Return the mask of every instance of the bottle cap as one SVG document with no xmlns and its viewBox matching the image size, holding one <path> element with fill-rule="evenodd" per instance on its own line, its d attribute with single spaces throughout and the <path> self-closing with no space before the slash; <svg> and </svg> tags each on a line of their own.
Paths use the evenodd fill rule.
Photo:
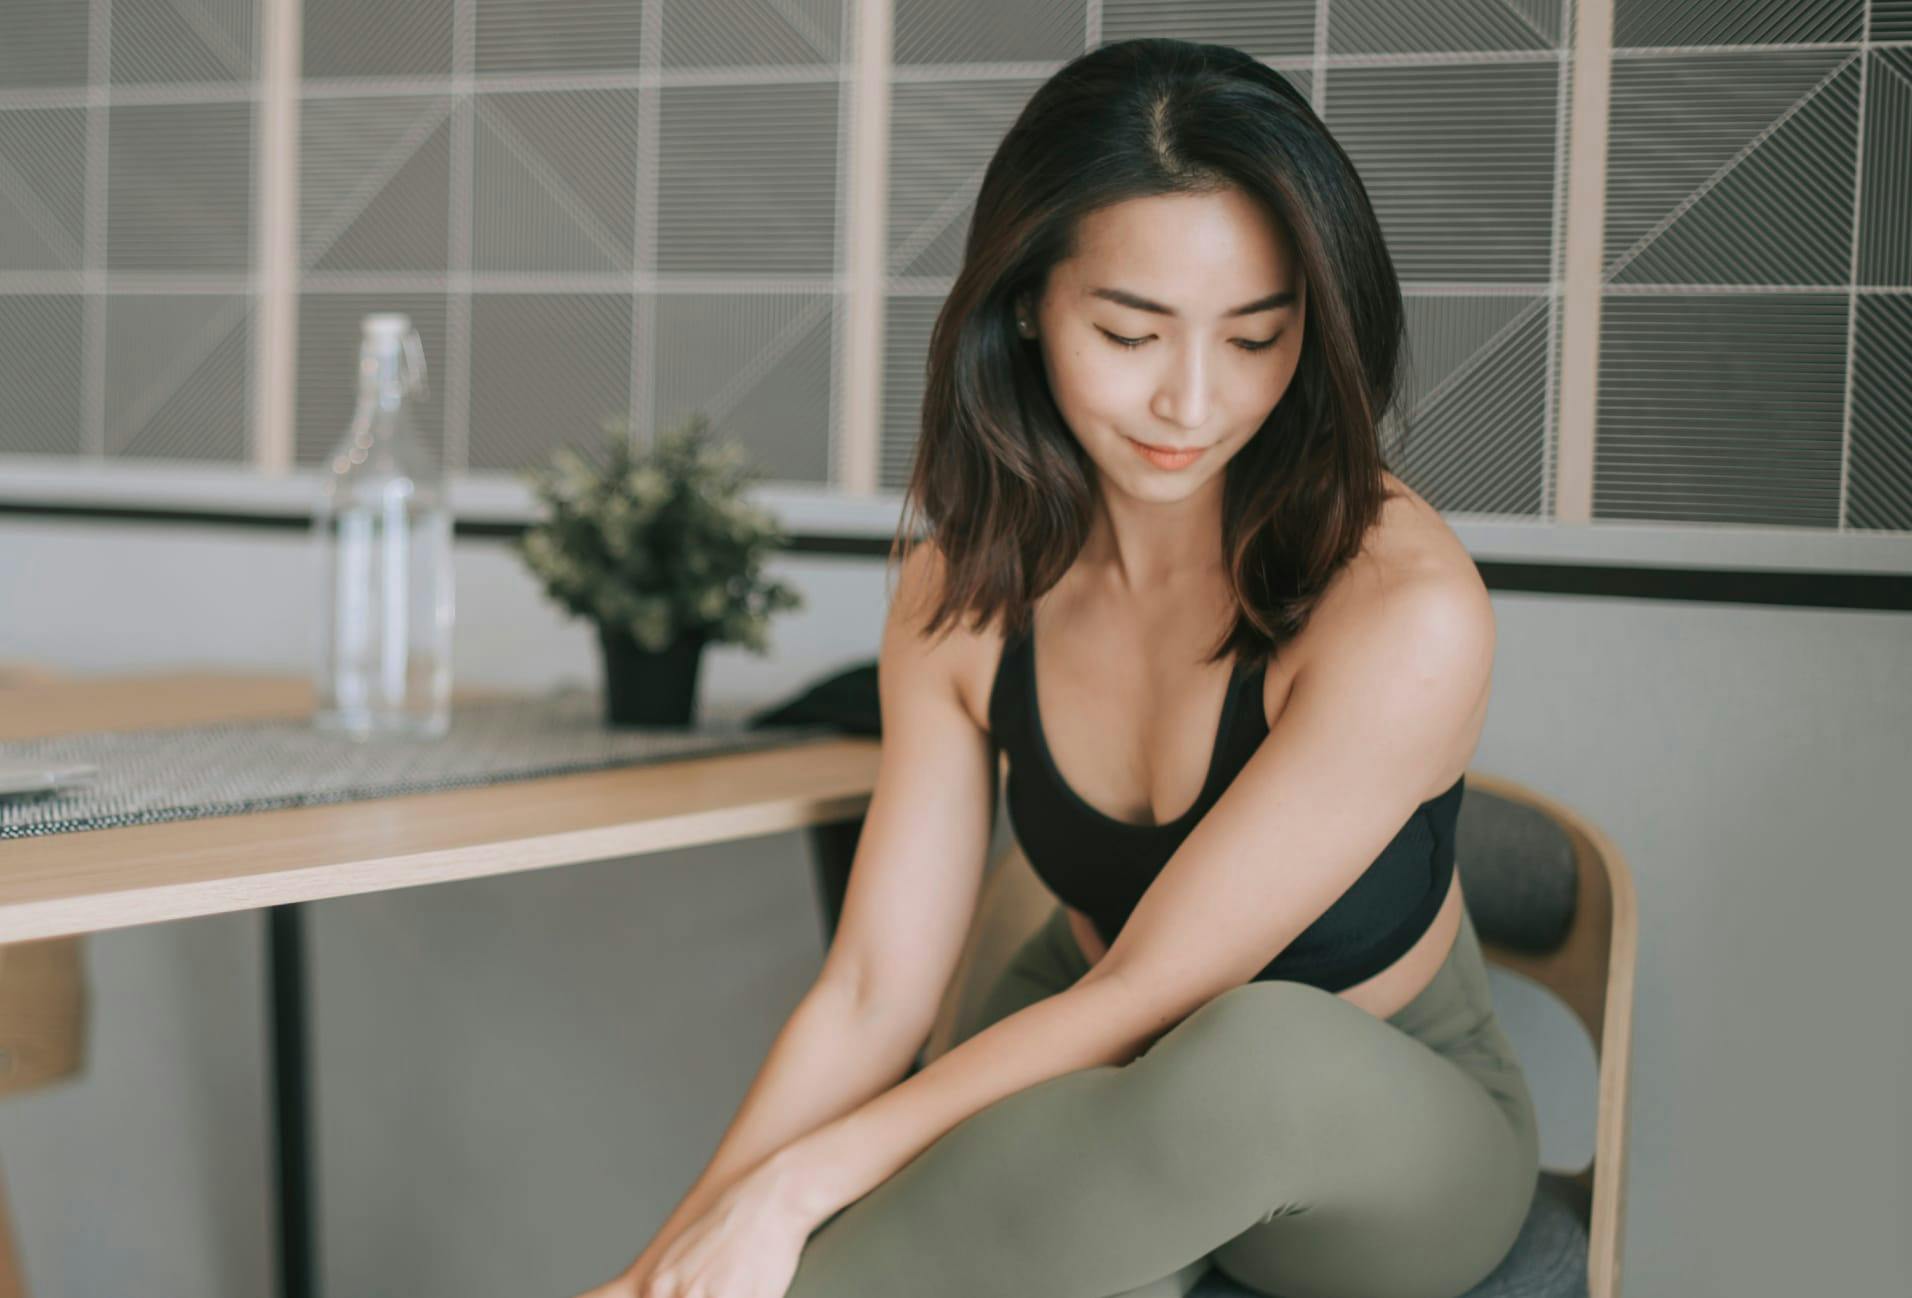
<svg viewBox="0 0 1912 1298">
<path fill-rule="evenodd" d="M 403 355 L 403 380 L 408 390 L 420 396 L 428 395 L 429 391 L 426 375 L 426 364 L 421 341 L 407 314 L 398 312 L 367 313 L 362 319 L 362 342 L 380 355 Z"/>
<path fill-rule="evenodd" d="M 397 342 L 411 329 L 411 322 L 405 313 L 368 313 L 362 320 L 362 329 L 365 336 L 383 341 Z"/>
</svg>

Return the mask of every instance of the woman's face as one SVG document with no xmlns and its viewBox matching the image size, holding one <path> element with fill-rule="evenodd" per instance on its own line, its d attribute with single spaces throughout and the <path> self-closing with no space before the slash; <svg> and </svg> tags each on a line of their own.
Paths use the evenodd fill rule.
<svg viewBox="0 0 1912 1298">
<path fill-rule="evenodd" d="M 1066 422 L 1099 470 L 1103 486 L 1148 501 L 1183 500 L 1220 474 L 1227 463 L 1256 432 L 1290 385 L 1299 359 L 1305 316 L 1305 291 L 1287 238 L 1255 201 L 1230 188 L 1216 193 L 1161 195 L 1129 200 L 1097 211 L 1081 221 L 1075 255 L 1053 267 L 1041 299 L 1022 308 L 1041 350 L 1052 393 Z"/>
</svg>

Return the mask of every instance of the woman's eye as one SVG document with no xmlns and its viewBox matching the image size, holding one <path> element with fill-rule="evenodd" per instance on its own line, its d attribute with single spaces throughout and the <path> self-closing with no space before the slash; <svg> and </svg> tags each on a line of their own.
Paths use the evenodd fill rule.
<svg viewBox="0 0 1912 1298">
<path fill-rule="evenodd" d="M 1113 343 L 1125 349 L 1133 350 L 1149 340 L 1152 335 L 1139 338 L 1131 338 L 1115 334 L 1098 326 L 1098 330 Z M 1273 338 L 1258 341 L 1244 340 L 1234 340 L 1235 346 L 1246 352 L 1260 352 L 1270 348 L 1280 339 L 1278 335 Z"/>
</svg>

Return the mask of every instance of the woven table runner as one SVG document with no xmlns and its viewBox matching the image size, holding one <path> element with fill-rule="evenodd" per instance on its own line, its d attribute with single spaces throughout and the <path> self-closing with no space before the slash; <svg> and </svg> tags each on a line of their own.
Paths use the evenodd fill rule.
<svg viewBox="0 0 1912 1298">
<path fill-rule="evenodd" d="M 0 744 L 0 765 L 90 763 L 100 769 L 88 784 L 33 796 L 0 800 L 0 840 L 48 834 L 378 798 L 674 759 L 780 747 L 842 734 L 826 725 L 779 725 L 750 729 L 742 718 L 703 720 L 689 729 L 606 727 L 602 699 L 597 690 L 572 687 L 535 697 L 516 696 L 454 703 L 449 731 L 439 738 L 385 737 L 363 742 L 314 728 L 307 717 L 257 719 L 180 727 L 75 733 Z"/>
</svg>

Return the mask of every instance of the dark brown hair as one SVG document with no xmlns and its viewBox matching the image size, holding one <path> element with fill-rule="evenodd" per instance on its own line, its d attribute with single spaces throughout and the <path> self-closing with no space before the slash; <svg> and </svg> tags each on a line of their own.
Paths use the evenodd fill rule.
<svg viewBox="0 0 1912 1298">
<path fill-rule="evenodd" d="M 1016 335 L 1011 311 L 1019 294 L 1039 295 L 1053 266 L 1070 255 L 1079 221 L 1094 210 L 1136 197 L 1234 188 L 1260 202 L 1291 240 L 1307 292 L 1305 333 L 1295 376 L 1263 425 L 1223 470 L 1222 553 L 1239 612 L 1209 661 L 1274 653 L 1298 632 L 1335 571 L 1356 554 L 1387 497 L 1379 425 L 1394 404 L 1404 322 L 1398 281 L 1375 214 L 1352 163 L 1298 90 L 1276 71 L 1233 48 L 1151 37 L 1107 44 L 1070 61 L 1037 90 L 1000 143 L 983 176 L 961 268 L 931 331 L 920 435 L 890 561 L 912 550 L 911 510 L 921 511 L 946 561 L 945 575 L 926 635 L 968 611 L 978 627 L 1002 616 L 1006 634 L 1025 628 L 1033 601 L 1065 573 L 1083 546 L 1094 513 L 1093 464 L 1056 409 L 1036 348 Z"/>
</svg>

